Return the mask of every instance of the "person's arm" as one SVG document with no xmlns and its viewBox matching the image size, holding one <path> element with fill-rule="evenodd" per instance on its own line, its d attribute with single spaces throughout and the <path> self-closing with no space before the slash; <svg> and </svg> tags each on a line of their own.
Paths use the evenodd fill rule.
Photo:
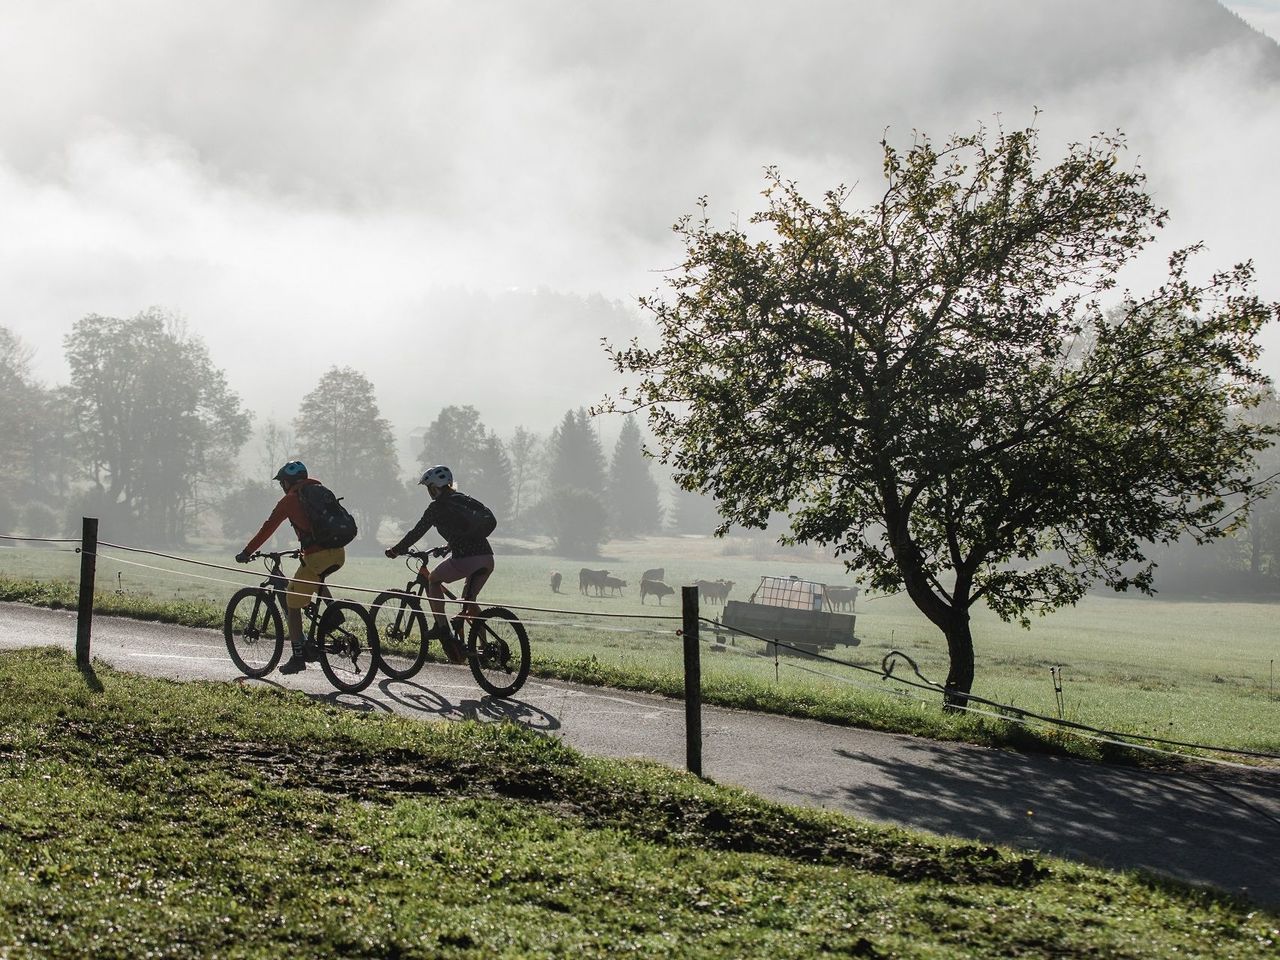
<svg viewBox="0 0 1280 960">
<path fill-rule="evenodd" d="M 432 516 L 431 507 L 427 508 L 418 522 L 398 543 L 384 551 L 387 556 L 393 558 L 402 554 L 422 537 L 432 526 L 434 521 Z"/>
<path fill-rule="evenodd" d="M 259 530 L 244 548 L 241 555 L 247 555 L 252 553 L 262 546 L 288 516 L 287 496 L 281 498 L 273 509 L 270 515 Z"/>
</svg>

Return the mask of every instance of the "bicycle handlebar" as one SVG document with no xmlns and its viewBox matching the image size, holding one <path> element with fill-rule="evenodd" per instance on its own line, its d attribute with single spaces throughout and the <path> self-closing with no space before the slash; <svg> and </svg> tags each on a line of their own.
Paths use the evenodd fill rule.
<svg viewBox="0 0 1280 960">
<path fill-rule="evenodd" d="M 451 547 L 444 545 L 424 551 L 410 548 L 405 551 L 405 556 L 423 560 L 441 557 L 448 555 L 451 551 Z"/>
<path fill-rule="evenodd" d="M 250 561 L 263 558 L 278 561 L 286 557 L 293 558 L 300 558 L 303 552 L 299 549 L 295 549 L 290 551 L 276 552 L 259 551 L 249 555 L 248 560 Z"/>
</svg>

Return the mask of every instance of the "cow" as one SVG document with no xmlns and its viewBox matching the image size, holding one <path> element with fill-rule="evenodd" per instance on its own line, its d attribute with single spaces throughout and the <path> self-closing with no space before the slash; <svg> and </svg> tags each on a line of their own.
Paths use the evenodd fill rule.
<svg viewBox="0 0 1280 960">
<path fill-rule="evenodd" d="M 661 606 L 663 597 L 674 593 L 674 588 L 662 581 L 646 580 L 641 580 L 640 589 L 641 601 L 644 605 L 645 598 L 649 595 L 653 595 L 657 597 Z"/>
<path fill-rule="evenodd" d="M 619 578 L 611 576 L 604 576 L 600 582 L 601 589 L 607 589 L 621 596 L 623 588 L 627 586 L 627 582 Z"/>
<path fill-rule="evenodd" d="M 715 581 L 699 580 L 695 582 L 701 598 L 710 603 L 716 603 L 723 604 L 735 582 L 721 579 Z"/>
<path fill-rule="evenodd" d="M 827 600 L 833 610 L 852 610 L 859 592 L 859 587 L 829 585 L 826 589 Z"/>
<path fill-rule="evenodd" d="M 645 571 L 641 577 L 641 581 L 647 580 L 656 581 L 665 581 L 665 568 L 652 568 Z"/>
<path fill-rule="evenodd" d="M 609 570 L 593 570 L 583 567 L 580 571 L 580 592 L 585 595 L 588 594 L 588 587 L 594 587 L 598 597 L 603 595 L 603 581 L 609 574 Z"/>
<path fill-rule="evenodd" d="M 556 571 L 551 574 L 550 583 L 553 593 L 560 593 L 560 588 L 562 581 L 562 574 L 558 571 Z"/>
</svg>

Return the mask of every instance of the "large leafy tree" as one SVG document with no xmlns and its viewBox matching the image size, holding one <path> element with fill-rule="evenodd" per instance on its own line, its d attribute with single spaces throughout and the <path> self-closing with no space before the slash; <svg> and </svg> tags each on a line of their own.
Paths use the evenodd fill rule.
<svg viewBox="0 0 1280 960">
<path fill-rule="evenodd" d="M 8 328 L 0 325 L 0 495 L 13 507 L 24 500 L 47 505 L 60 503 L 66 496 L 74 466 L 70 456 L 74 446 L 72 433 L 74 420 L 66 388 L 46 388 L 35 379 L 31 370 L 32 350 Z"/>
<path fill-rule="evenodd" d="M 629 415 L 624 420 L 615 446 L 608 477 L 608 506 L 611 527 L 616 535 L 626 537 L 655 533 L 660 527 L 663 518 L 658 486 L 650 471 L 650 460 L 646 455 L 642 436 L 635 417 Z"/>
<path fill-rule="evenodd" d="M 512 467 L 510 459 L 500 439 L 485 426 L 478 411 L 472 405 L 444 407 L 424 434 L 419 461 L 424 468 L 437 464 L 448 465 L 453 472 L 459 489 L 479 499 L 492 509 L 502 524 L 510 514 L 512 505 Z"/>
<path fill-rule="evenodd" d="M 905 152 L 883 143 L 885 183 L 877 201 L 858 211 L 843 187 L 814 202 L 770 170 L 765 207 L 745 228 L 716 229 L 704 213 L 676 224 L 687 251 L 667 296 L 643 301 L 658 325 L 659 344 L 610 351 L 619 370 L 640 375 L 618 404 L 649 407 L 652 429 L 682 485 L 713 493 L 726 522 L 759 528 L 773 511 L 791 514 L 795 541 L 833 544 L 851 569 L 878 590 L 904 590 L 947 640 L 949 704 L 963 703 L 975 677 L 970 611 L 980 600 L 1009 621 L 1077 602 L 1092 583 L 1150 591 L 1153 571 L 1143 547 L 1189 532 L 1199 540 L 1220 536 L 1234 518 L 1224 499 L 1249 487 L 1251 455 L 1265 445 L 1264 429 L 1234 414 L 1258 396 L 1257 331 L 1277 311 L 1250 292 L 1251 267 L 1243 264 L 1199 283 L 1190 279 L 1187 250 L 1171 257 L 1166 283 L 1147 297 L 1120 296 L 1113 311 L 1101 303 L 1121 267 L 1149 242 L 1166 217 L 1145 192 L 1143 173 L 1122 163 L 1123 139 L 1104 135 L 1069 147 L 1055 164 L 1041 161 L 1036 129 L 958 136 L 939 148 L 922 136 Z"/>
<path fill-rule="evenodd" d="M 232 477 L 237 454 L 247 435 L 250 419 L 201 340 L 188 334 L 174 318 L 154 309 L 126 319 L 89 315 L 77 323 L 64 341 L 71 374 L 69 394 L 77 412 L 80 448 L 94 486 L 90 505 L 130 532 L 158 542 L 179 542 L 212 488 L 220 488 Z"/>
<path fill-rule="evenodd" d="M 364 375 L 352 367 L 330 367 L 304 399 L 293 423 L 299 455 L 314 476 L 335 492 L 356 518 L 360 531 L 360 542 L 375 543 L 382 519 L 394 513 L 400 494 L 400 468 L 389 421 L 381 416 L 373 385 Z"/>
</svg>

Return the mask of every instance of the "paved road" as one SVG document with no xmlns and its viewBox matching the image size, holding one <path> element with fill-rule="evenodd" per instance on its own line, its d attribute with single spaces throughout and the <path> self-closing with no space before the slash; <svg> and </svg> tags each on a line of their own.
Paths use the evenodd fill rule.
<svg viewBox="0 0 1280 960">
<path fill-rule="evenodd" d="M 1140 868 L 1241 894 L 1265 906 L 1280 910 L 1280 772 L 1211 768 L 1193 775 L 1164 773 L 944 743 L 717 708 L 704 709 L 704 774 L 719 783 L 738 785 L 780 802 L 839 810 L 871 820 L 1029 849 L 1118 868 Z M 646 757 L 681 769 L 684 765 L 684 706 L 665 698 L 531 679 L 516 702 L 483 700 L 466 667 L 428 666 L 413 682 L 382 681 L 360 695 L 335 695 L 320 671 L 268 679 L 356 709 L 391 712 L 428 719 L 512 720 L 561 739 L 584 753 L 614 757 Z M 94 655 L 123 670 L 174 678 L 237 679 L 219 633 L 99 616 L 94 620 Z M 0 603 L 0 648 L 41 644 L 74 648 L 75 614 Z"/>
</svg>

